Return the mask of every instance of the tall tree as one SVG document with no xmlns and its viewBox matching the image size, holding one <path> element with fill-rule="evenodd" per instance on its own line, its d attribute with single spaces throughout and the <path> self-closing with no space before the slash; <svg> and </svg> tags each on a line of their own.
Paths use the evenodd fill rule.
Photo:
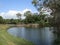
<svg viewBox="0 0 60 45">
<path fill-rule="evenodd" d="M 23 14 L 20 13 L 18 13 L 16 14 L 19 19 L 21 20 L 21 15 Z"/>
<path fill-rule="evenodd" d="M 52 14 L 54 17 L 54 21 L 55 25 L 60 26 L 60 0 L 45 0 L 44 3 L 46 7 L 50 7 L 51 11 L 52 9 Z M 47 4 L 47 2 L 48 2 L 48 3 Z"/>
<path fill-rule="evenodd" d="M 34 0 L 32 1 L 32 5 L 33 3 L 35 7 L 40 11 L 41 7 L 49 7 L 52 11 L 52 15 L 54 16 L 54 20 L 55 24 L 59 25 L 60 23 L 60 0 Z M 40 2 L 42 1 L 42 5 Z"/>
<path fill-rule="evenodd" d="M 31 11 L 26 11 L 24 14 L 24 16 L 28 17 L 26 16 L 31 16 L 32 15 Z"/>
<path fill-rule="evenodd" d="M 33 0 L 32 3 L 40 13 L 41 8 L 43 7 L 43 3 L 41 3 L 41 0 Z"/>
<path fill-rule="evenodd" d="M 26 16 L 25 21 L 27 23 L 31 23 L 32 21 L 31 22 L 32 18 L 32 14 L 31 11 L 26 11 L 24 14 L 25 18 Z"/>
</svg>

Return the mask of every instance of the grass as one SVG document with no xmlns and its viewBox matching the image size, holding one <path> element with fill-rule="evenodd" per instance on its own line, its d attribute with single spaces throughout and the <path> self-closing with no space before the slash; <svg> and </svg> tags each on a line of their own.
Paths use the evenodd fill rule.
<svg viewBox="0 0 60 45">
<path fill-rule="evenodd" d="M 15 37 L 11 35 L 7 32 L 7 28 L 11 27 L 8 25 L 1 25 L 0 23 L 0 45 L 34 45 L 32 43 L 28 41 L 21 38 Z"/>
</svg>

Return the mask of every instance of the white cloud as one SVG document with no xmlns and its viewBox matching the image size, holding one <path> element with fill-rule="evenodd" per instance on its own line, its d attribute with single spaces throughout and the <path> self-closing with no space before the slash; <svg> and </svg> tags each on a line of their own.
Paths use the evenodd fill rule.
<svg viewBox="0 0 60 45">
<path fill-rule="evenodd" d="M 52 11 L 50 8 L 45 8 L 44 6 L 41 10 L 42 13 L 43 11 L 43 14 L 47 14 L 50 15 Z"/>
<path fill-rule="evenodd" d="M 31 9 L 27 9 L 27 8 L 21 12 L 23 12 L 23 14 L 27 11 L 31 11 L 32 13 L 32 10 Z"/>
<path fill-rule="evenodd" d="M 31 9 L 26 9 L 28 8 L 25 9 L 21 11 L 14 10 L 10 10 L 7 12 L 1 12 L 0 15 L 1 16 L 5 19 L 9 19 L 14 18 L 12 19 L 17 19 L 17 18 L 16 14 L 19 13 L 21 13 L 22 14 L 22 18 L 25 18 L 23 15 L 26 11 L 31 11 L 32 13 Z"/>
</svg>

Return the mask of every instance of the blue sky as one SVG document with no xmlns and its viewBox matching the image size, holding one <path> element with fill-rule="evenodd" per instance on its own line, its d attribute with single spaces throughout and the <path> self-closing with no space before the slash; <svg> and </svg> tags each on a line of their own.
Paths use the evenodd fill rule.
<svg viewBox="0 0 60 45">
<path fill-rule="evenodd" d="M 12 19 L 10 18 L 16 19 L 17 18 L 16 14 L 19 13 L 21 13 L 22 14 L 22 19 L 24 16 L 23 15 L 26 11 L 28 11 L 37 12 L 37 11 L 34 6 L 33 6 L 31 2 L 33 1 L 31 0 L 0 0 L 0 16 L 1 16 L 6 19 L 9 19 L 7 18 Z"/>
<path fill-rule="evenodd" d="M 32 0 L 0 0 L 0 16 L 1 16 L 6 19 L 9 19 L 7 18 L 12 19 L 12 18 L 15 19 L 17 18 L 16 14 L 19 13 L 23 14 L 22 15 L 22 19 L 23 18 L 25 17 L 23 16 L 26 11 L 30 11 L 34 13 L 35 12 L 37 12 L 36 8 L 32 5 Z M 43 1 L 44 0 L 40 1 L 43 2 Z"/>
<path fill-rule="evenodd" d="M 34 6 L 33 6 L 31 2 L 33 1 L 31 0 L 0 0 L 0 12 L 4 12 L 10 10 L 20 10 L 20 11 L 25 9 L 28 8 L 26 9 L 31 9 L 33 11 L 37 11 Z"/>
</svg>

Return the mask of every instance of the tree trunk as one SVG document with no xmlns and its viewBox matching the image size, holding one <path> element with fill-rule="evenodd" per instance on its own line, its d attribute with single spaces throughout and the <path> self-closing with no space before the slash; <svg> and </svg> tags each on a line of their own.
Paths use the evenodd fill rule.
<svg viewBox="0 0 60 45">
<path fill-rule="evenodd" d="M 60 26 L 60 11 L 56 11 L 54 15 L 54 22 L 56 26 Z"/>
</svg>

